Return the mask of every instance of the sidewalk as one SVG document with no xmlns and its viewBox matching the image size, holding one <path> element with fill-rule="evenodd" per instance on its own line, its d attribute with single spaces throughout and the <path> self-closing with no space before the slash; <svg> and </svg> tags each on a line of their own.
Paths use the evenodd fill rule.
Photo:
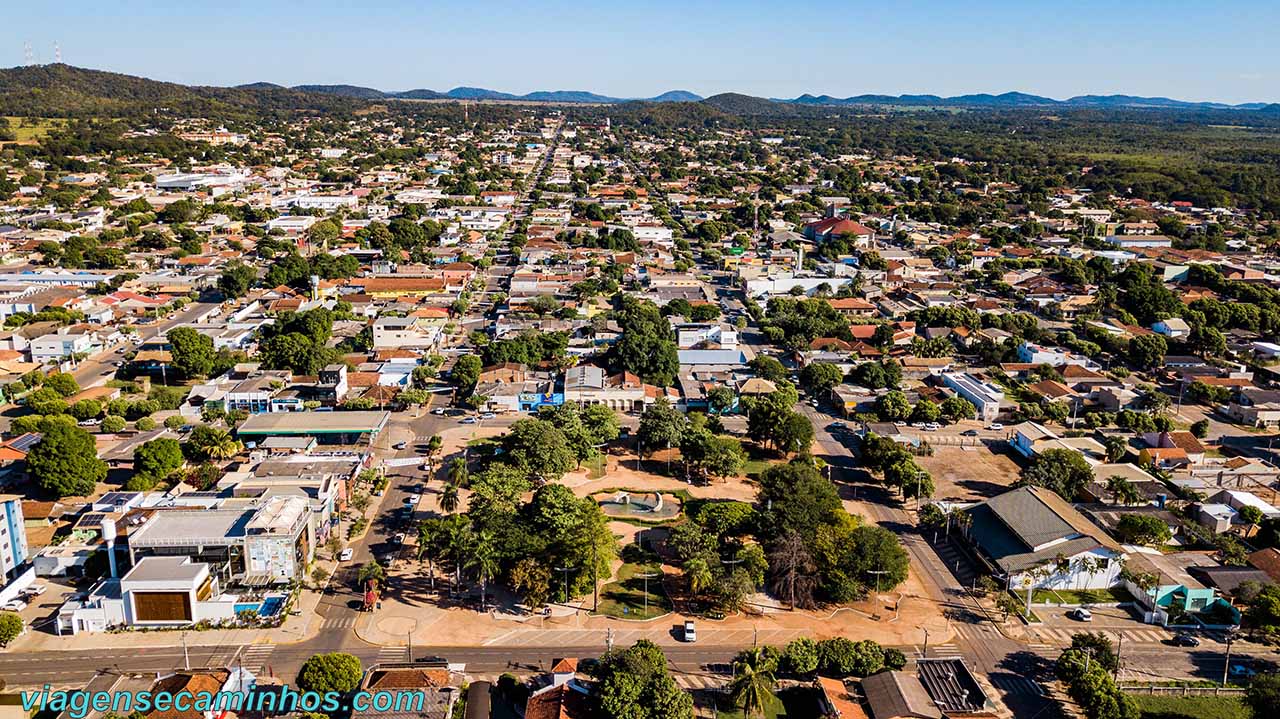
<svg viewBox="0 0 1280 719">
<path fill-rule="evenodd" d="M 295 607 L 302 614 L 287 617 L 281 627 L 269 629 L 238 628 L 234 629 L 141 631 L 86 633 L 75 636 L 58 636 L 39 631 L 29 631 L 6 648 L 10 652 L 24 652 L 70 650 L 169 647 L 181 645 L 183 634 L 188 647 L 257 644 L 293 644 L 311 639 L 319 633 L 323 620 L 315 611 L 321 595 L 311 591 L 304 591 Z"/>
</svg>

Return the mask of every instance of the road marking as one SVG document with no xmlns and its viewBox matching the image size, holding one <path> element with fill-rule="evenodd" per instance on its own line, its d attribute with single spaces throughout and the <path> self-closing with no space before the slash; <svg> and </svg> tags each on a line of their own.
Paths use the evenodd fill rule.
<svg viewBox="0 0 1280 719">
<path fill-rule="evenodd" d="M 408 660 L 408 652 L 407 647 L 381 647 L 378 654 L 377 661 L 381 663 L 403 662 Z"/>
<path fill-rule="evenodd" d="M 240 665 L 244 668 L 254 673 L 260 673 L 262 669 L 266 664 L 267 660 L 274 650 L 275 646 L 268 644 L 253 644 L 244 650 L 240 657 Z"/>
</svg>

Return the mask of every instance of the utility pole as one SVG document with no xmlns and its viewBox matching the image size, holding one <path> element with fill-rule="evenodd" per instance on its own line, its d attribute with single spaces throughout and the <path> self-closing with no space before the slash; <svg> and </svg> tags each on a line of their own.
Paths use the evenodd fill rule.
<svg viewBox="0 0 1280 719">
<path fill-rule="evenodd" d="M 184 669 L 190 671 L 190 666 L 189 655 L 186 640 L 186 633 L 184 630 L 181 635 L 184 659 Z"/>
<path fill-rule="evenodd" d="M 412 639 L 412 632 L 406 632 L 407 644 L 407 659 L 409 662 L 413 662 Z"/>
<path fill-rule="evenodd" d="M 1234 630 L 1228 630 L 1227 635 L 1227 644 L 1223 670 L 1222 681 L 1221 683 L 1223 687 L 1227 686 L 1230 664 L 1230 658 L 1232 642 L 1235 635 Z"/>
<path fill-rule="evenodd" d="M 922 652 L 922 657 L 927 659 L 927 655 L 929 636 L 929 631 L 927 627 L 922 627 L 924 634 L 924 642 Z"/>
<path fill-rule="evenodd" d="M 1116 660 L 1116 667 L 1115 678 L 1119 681 L 1119 673 L 1121 665 L 1121 655 L 1123 643 L 1123 633 L 1117 632 L 1118 639 L 1117 643 Z"/>
<path fill-rule="evenodd" d="M 592 568 L 593 590 L 593 613 L 598 612 L 598 601 L 599 595 L 598 591 L 599 587 L 598 580 L 598 547 L 597 545 L 598 537 L 593 533 L 592 544 Z"/>
</svg>

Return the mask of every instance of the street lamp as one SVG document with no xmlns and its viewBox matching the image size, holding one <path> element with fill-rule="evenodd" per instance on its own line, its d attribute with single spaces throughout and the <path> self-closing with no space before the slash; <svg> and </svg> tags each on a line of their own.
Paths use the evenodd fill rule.
<svg viewBox="0 0 1280 719">
<path fill-rule="evenodd" d="M 564 600 L 567 605 L 570 600 L 568 589 L 568 573 L 574 570 L 574 567 L 556 567 L 553 569 L 562 573 L 564 578 Z"/>
<path fill-rule="evenodd" d="M 878 598 L 880 594 L 880 576 L 888 573 L 888 570 L 868 570 L 868 573 L 872 574 L 876 576 L 876 594 Z"/>
<path fill-rule="evenodd" d="M 634 575 L 643 578 L 643 592 L 644 596 L 643 601 L 644 604 L 643 617 L 647 619 L 648 605 L 648 596 L 649 596 L 647 587 L 649 579 L 660 576 L 660 572 L 656 573 L 646 573 Z"/>
</svg>

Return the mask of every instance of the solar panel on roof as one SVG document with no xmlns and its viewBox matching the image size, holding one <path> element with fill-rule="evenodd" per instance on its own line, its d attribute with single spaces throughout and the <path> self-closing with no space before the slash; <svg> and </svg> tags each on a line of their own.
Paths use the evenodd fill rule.
<svg viewBox="0 0 1280 719">
<path fill-rule="evenodd" d="M 100 525 L 106 516 L 104 513 L 89 513 L 82 517 L 77 524 L 84 526 Z"/>
<path fill-rule="evenodd" d="M 19 451 L 26 452 L 33 446 L 39 442 L 41 438 L 40 433 L 28 433 L 14 439 L 10 444 L 12 448 Z"/>
</svg>

